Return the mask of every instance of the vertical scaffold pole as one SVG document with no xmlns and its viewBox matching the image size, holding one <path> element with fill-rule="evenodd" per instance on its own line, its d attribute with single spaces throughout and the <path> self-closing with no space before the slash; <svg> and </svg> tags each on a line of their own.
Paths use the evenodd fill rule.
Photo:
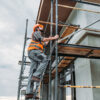
<svg viewBox="0 0 100 100">
<path fill-rule="evenodd" d="M 56 62 L 56 68 L 55 81 L 55 100 L 58 100 L 58 94 L 57 96 L 58 92 L 58 49 L 57 40 L 56 42 L 55 50 L 56 58 L 55 56 Z M 58 33 L 58 0 L 56 0 L 56 12 L 55 10 L 56 14 L 56 26 L 55 30 L 56 32 L 56 36 Z"/>
<path fill-rule="evenodd" d="M 51 77 L 52 79 L 51 74 L 51 67 L 52 63 L 51 60 L 51 56 L 50 54 L 50 58 L 49 71 L 49 93 L 48 100 L 51 100 Z M 53 23 L 52 25 L 53 21 L 53 0 L 51 0 L 51 21 L 50 32 L 50 36 L 52 36 L 53 30 Z M 50 53 L 51 51 L 52 45 L 52 41 L 50 41 Z"/>
<path fill-rule="evenodd" d="M 25 49 L 27 38 L 27 33 L 28 23 L 28 19 L 26 19 L 26 27 L 25 31 L 24 44 L 23 50 L 22 61 L 20 74 L 19 79 L 18 87 L 17 100 L 20 100 L 20 94 L 21 84 L 23 71 L 24 65 L 25 53 Z"/>
</svg>

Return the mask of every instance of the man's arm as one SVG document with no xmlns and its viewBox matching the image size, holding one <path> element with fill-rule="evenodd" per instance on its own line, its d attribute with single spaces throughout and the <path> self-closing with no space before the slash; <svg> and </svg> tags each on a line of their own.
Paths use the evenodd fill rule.
<svg viewBox="0 0 100 100">
<path fill-rule="evenodd" d="M 33 37 L 34 39 L 33 40 L 41 41 L 46 42 L 48 42 L 46 44 L 51 40 L 55 40 L 59 38 L 59 35 L 56 35 L 52 37 L 51 36 L 47 38 L 42 36 L 40 31 L 38 31 L 34 33 Z"/>
<path fill-rule="evenodd" d="M 59 35 L 55 35 L 54 37 L 47 37 L 49 38 L 44 37 L 42 41 L 44 42 L 52 40 L 55 40 L 59 38 Z"/>
</svg>

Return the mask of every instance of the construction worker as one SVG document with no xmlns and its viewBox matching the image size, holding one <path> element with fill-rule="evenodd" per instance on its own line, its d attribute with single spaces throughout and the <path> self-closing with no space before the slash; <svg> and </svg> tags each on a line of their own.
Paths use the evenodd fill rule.
<svg viewBox="0 0 100 100">
<path fill-rule="evenodd" d="M 28 81 L 28 86 L 26 92 L 27 96 L 26 94 L 27 98 L 29 93 L 29 95 L 33 93 L 33 87 L 32 89 L 33 85 L 33 82 L 30 81 L 35 81 L 39 82 L 42 75 L 45 70 L 46 66 L 48 62 L 47 60 L 48 60 L 46 55 L 44 54 L 43 50 L 46 45 L 47 45 L 50 40 L 55 40 L 59 38 L 59 37 L 60 36 L 56 35 L 53 37 L 51 37 L 51 36 L 47 38 L 42 36 L 42 34 L 44 26 L 40 24 L 36 24 L 33 28 L 32 39 L 30 45 L 29 43 L 28 51 L 28 55 L 31 61 L 30 73 Z"/>
</svg>

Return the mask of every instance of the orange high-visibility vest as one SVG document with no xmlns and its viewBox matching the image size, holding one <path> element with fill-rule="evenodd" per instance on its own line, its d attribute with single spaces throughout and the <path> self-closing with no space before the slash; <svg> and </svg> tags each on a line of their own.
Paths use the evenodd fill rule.
<svg viewBox="0 0 100 100">
<path fill-rule="evenodd" d="M 33 50 L 39 50 L 43 51 L 43 47 L 44 43 L 42 41 L 41 43 L 36 41 L 32 40 L 30 44 L 29 43 L 28 51 Z"/>
</svg>

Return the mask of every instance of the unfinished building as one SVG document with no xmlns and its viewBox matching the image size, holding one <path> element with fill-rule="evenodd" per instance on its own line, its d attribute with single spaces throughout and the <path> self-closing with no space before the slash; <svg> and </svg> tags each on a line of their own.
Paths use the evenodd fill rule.
<svg viewBox="0 0 100 100">
<path fill-rule="evenodd" d="M 50 51 L 52 51 L 51 59 L 50 62 L 47 67 L 43 80 L 42 80 L 40 88 L 39 93 L 40 100 L 99 100 L 100 98 L 100 94 L 99 96 L 100 90 L 100 78 L 99 80 L 100 72 L 100 61 L 99 63 L 100 55 L 100 4 L 100 0 L 40 0 L 40 4 L 37 17 L 36 23 L 39 23 L 44 25 L 45 29 L 44 28 L 44 33 L 45 37 L 51 36 L 52 35 L 59 34 L 61 42 L 62 43 L 58 44 L 54 42 L 50 43 L 46 48 L 45 53 L 50 56 Z M 27 62 L 25 58 L 25 52 L 23 49 L 23 55 L 21 63 L 20 61 L 21 66 L 21 70 L 19 82 L 18 95 L 18 100 L 20 100 L 21 91 L 23 87 L 22 85 L 24 69 L 31 62 Z M 24 46 L 26 45 L 27 37 L 27 35 L 25 35 L 25 42 Z M 33 98 L 30 98 L 30 100 L 33 100 Z"/>
</svg>

